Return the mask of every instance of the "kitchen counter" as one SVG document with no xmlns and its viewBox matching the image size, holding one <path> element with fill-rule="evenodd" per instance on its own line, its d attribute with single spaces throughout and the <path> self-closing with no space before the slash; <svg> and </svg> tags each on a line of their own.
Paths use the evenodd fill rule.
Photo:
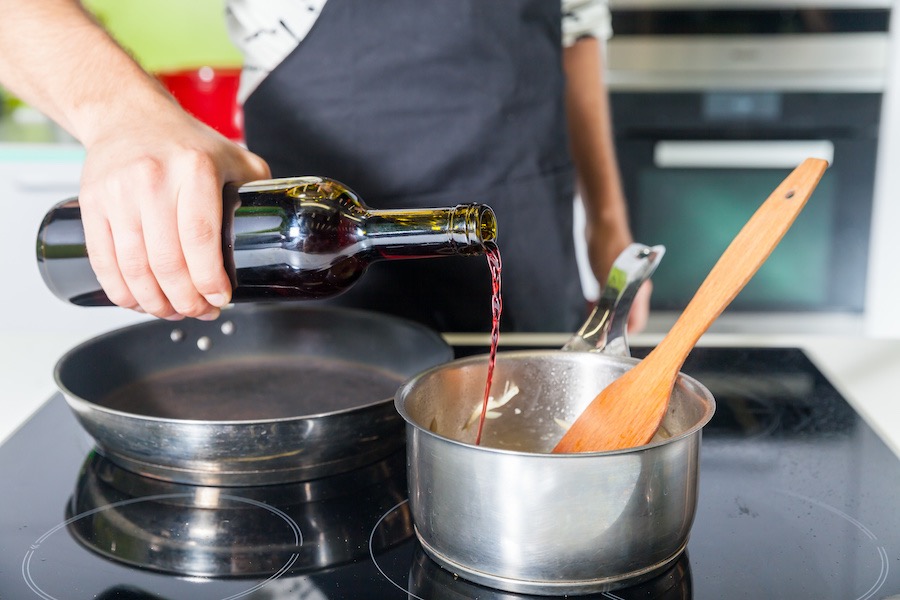
<svg viewBox="0 0 900 600">
<path fill-rule="evenodd" d="M 801 348 L 884 440 L 894 453 L 900 455 L 900 340 L 870 339 L 848 336 L 794 335 L 757 335 L 710 333 L 701 340 L 700 346 L 772 346 Z M 0 378 L 4 385 L 3 399 L 0 405 L 0 441 L 9 436 L 56 391 L 52 375 L 54 364 L 63 353 L 88 337 L 84 331 L 55 331 L 36 327 L 31 331 L 4 331 L 0 354 Z M 537 345 L 561 346 L 568 336 L 561 334 L 507 334 L 500 339 L 504 349 L 512 349 L 516 346 Z M 144 318 L 116 309 L 80 309 L 62 306 L 99 322 L 108 318 L 111 329 Z M 481 344 L 486 342 L 488 336 L 481 334 L 452 334 L 447 336 L 449 343 Z M 648 333 L 630 337 L 634 346 L 653 346 L 661 339 L 661 335 Z"/>
</svg>

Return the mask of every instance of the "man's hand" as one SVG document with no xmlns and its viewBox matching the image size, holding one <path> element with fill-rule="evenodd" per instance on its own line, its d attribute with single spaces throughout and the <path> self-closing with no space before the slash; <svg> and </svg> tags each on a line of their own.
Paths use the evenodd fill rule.
<svg viewBox="0 0 900 600">
<path fill-rule="evenodd" d="M 161 119 L 136 119 L 107 135 L 90 141 L 82 179 L 82 188 L 79 196 L 89 257 L 97 278 L 113 303 L 164 318 L 177 319 L 184 316 L 212 319 L 231 298 L 231 287 L 222 257 L 222 191 L 225 183 L 267 178 L 270 172 L 265 162 L 184 113 L 172 111 Z"/>
</svg>

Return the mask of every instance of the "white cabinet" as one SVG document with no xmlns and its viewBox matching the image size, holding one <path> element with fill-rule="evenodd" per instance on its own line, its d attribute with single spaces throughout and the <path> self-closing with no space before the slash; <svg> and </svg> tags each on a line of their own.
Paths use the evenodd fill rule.
<svg viewBox="0 0 900 600">
<path fill-rule="evenodd" d="M 887 80 L 882 107 L 882 121 L 879 139 L 878 164 L 876 174 L 875 200 L 868 275 L 866 317 L 866 333 L 871 336 L 900 339 L 900 277 L 897 266 L 896 238 L 900 216 L 900 171 L 897 167 L 900 160 L 900 33 L 895 33 L 892 38 L 890 70 Z M 900 9 L 892 12 L 891 30 L 895 32 L 900 32 Z"/>
<path fill-rule="evenodd" d="M 148 318 L 120 308 L 83 308 L 70 305 L 56 298 L 43 283 L 36 262 L 36 235 L 44 215 L 58 201 L 77 196 L 83 157 L 83 150 L 75 144 L 0 144 L 0 212 L 3 230 L 0 236 L 0 368 L 0 442 L 54 392 L 53 367 L 60 356 L 79 342 L 104 332 Z"/>
</svg>

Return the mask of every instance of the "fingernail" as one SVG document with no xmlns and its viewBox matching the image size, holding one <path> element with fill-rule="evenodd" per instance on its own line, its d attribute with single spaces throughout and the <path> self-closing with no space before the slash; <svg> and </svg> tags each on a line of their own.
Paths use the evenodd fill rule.
<svg viewBox="0 0 900 600">
<path fill-rule="evenodd" d="M 198 317 L 196 317 L 200 320 L 205 321 L 211 321 L 216 319 L 220 316 L 220 312 L 217 308 L 205 314 Z"/>
<path fill-rule="evenodd" d="M 228 303 L 228 298 L 225 294 L 221 293 L 215 293 L 213 294 L 205 295 L 206 300 L 212 305 L 216 307 L 221 307 Z"/>
<path fill-rule="evenodd" d="M 180 321 L 184 319 L 184 315 L 179 314 L 175 314 L 164 317 L 165 320 L 170 321 Z"/>
</svg>

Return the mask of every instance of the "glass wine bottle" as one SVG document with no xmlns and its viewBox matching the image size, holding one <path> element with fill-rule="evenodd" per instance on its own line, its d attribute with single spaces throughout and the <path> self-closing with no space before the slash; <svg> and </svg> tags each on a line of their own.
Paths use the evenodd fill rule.
<svg viewBox="0 0 900 600">
<path fill-rule="evenodd" d="M 448 208 L 375 210 L 368 208 L 354 192 L 337 181 L 320 177 L 298 177 L 251 182 L 240 187 L 228 186 L 224 189 L 223 256 L 233 287 L 233 302 L 284 299 L 321 299 L 337 295 L 351 287 L 374 261 L 483 254 L 486 243 L 496 239 L 496 216 L 488 206 L 471 203 Z M 88 262 L 78 200 L 73 198 L 57 205 L 45 216 L 37 236 L 37 261 L 46 286 L 59 298 L 80 306 L 111 306 Z"/>
</svg>

